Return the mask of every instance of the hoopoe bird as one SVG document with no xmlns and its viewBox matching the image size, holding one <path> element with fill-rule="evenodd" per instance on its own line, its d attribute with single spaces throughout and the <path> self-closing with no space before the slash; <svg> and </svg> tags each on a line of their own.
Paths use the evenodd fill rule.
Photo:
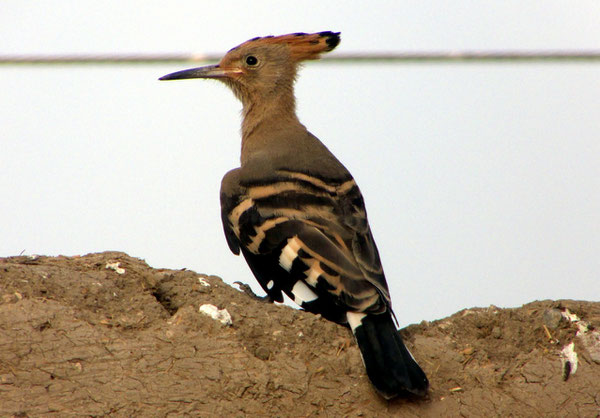
<svg viewBox="0 0 600 418">
<path fill-rule="evenodd" d="M 387 399 L 403 394 L 425 395 L 428 388 L 427 377 L 404 344 L 395 326 L 389 292 L 377 249 L 369 225 L 362 195 L 353 177 L 340 161 L 298 119 L 295 109 L 294 83 L 300 62 L 319 58 L 321 54 L 332 50 L 340 43 L 340 34 L 328 31 L 313 34 L 301 33 L 253 38 L 230 50 L 218 64 L 180 71 L 163 76 L 160 81 L 197 78 L 214 79 L 224 82 L 243 104 L 241 165 L 227 173 L 222 180 L 220 196 L 223 226 L 229 248 L 236 255 L 243 254 L 251 270 L 271 301 L 283 302 L 284 293 L 302 308 L 330 320 L 350 327 L 360 350 L 367 374 L 376 390 Z"/>
</svg>

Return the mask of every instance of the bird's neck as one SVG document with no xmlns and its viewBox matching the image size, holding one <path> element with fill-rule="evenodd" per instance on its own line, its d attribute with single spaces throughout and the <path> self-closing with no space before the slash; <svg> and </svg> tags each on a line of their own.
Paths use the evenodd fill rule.
<svg viewBox="0 0 600 418">
<path fill-rule="evenodd" d="M 242 164 L 250 153 L 255 152 L 259 149 L 270 147 L 269 138 L 276 136 L 276 133 L 281 130 L 304 128 L 300 123 L 295 110 L 295 100 L 293 91 L 287 91 L 277 96 L 272 97 L 267 100 L 261 98 L 260 100 L 249 100 L 243 103 L 242 142 L 241 156 Z"/>
</svg>

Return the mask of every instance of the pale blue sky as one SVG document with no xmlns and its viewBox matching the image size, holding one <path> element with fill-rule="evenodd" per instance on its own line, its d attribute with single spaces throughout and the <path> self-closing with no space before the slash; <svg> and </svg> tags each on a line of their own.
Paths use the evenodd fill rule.
<svg viewBox="0 0 600 418">
<path fill-rule="evenodd" d="M 600 63 L 538 64 L 307 64 L 302 71 L 297 85 L 298 111 L 302 122 L 329 146 L 354 174 L 365 196 L 369 217 L 383 260 L 397 316 L 402 324 L 439 318 L 470 306 L 515 306 L 540 298 L 600 299 Z M 157 82 L 157 77 L 189 66 L 176 65 L 0 66 L 2 89 L 0 119 L 0 257 L 19 254 L 73 255 L 115 249 L 146 259 L 152 267 L 185 268 L 255 284 L 242 258 L 231 255 L 222 234 L 217 195 L 222 174 L 239 163 L 239 104 L 224 86 L 208 81 Z M 219 2 L 89 1 L 21 2 L 0 2 L 0 54 L 42 53 L 223 52 L 253 36 L 301 31 L 341 30 L 341 52 L 555 49 L 600 49 L 600 2 L 421 2 L 389 1 L 366 7 L 363 2 L 250 2 L 224 6 Z"/>
</svg>

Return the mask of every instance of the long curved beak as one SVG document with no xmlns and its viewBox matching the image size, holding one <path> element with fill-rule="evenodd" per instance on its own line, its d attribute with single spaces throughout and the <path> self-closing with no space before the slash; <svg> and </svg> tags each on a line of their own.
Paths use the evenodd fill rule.
<svg viewBox="0 0 600 418">
<path fill-rule="evenodd" d="M 227 70 L 222 68 L 218 65 L 211 65 L 207 66 L 189 69 L 176 72 L 168 74 L 159 78 L 159 80 L 172 80 L 185 79 L 202 78 L 213 79 L 224 78 L 232 75 L 236 71 Z"/>
</svg>

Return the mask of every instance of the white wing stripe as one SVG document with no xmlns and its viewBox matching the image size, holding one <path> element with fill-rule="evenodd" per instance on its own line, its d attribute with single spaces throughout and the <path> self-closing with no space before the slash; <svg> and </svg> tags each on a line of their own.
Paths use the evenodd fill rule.
<svg viewBox="0 0 600 418">
<path fill-rule="evenodd" d="M 303 302 L 310 302 L 315 300 L 319 297 L 302 281 L 300 280 L 295 283 L 292 289 L 292 293 L 294 296 L 294 302 L 299 305 L 302 305 Z"/>
</svg>

